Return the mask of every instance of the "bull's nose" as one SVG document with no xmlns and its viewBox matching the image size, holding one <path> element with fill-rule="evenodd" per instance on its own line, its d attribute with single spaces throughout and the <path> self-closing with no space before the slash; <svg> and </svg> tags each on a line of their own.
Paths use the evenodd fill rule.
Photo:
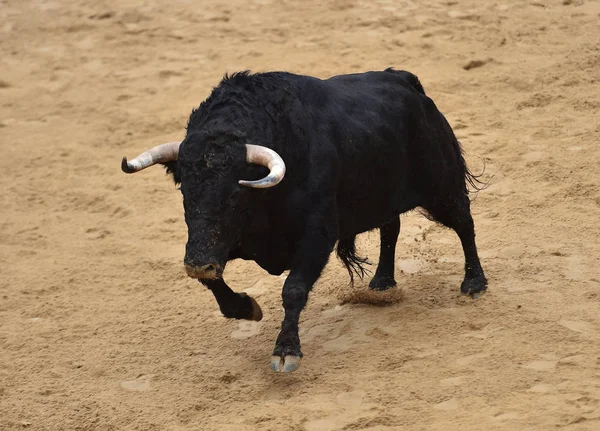
<svg viewBox="0 0 600 431">
<path fill-rule="evenodd" d="M 189 277 L 196 279 L 216 279 L 220 277 L 222 273 L 222 266 L 213 263 L 199 266 L 187 264 L 185 264 L 186 273 L 187 273 Z"/>
</svg>

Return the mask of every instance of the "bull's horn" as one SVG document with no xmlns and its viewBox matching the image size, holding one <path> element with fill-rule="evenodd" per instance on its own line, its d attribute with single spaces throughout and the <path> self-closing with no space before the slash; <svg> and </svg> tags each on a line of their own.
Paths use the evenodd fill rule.
<svg viewBox="0 0 600 431">
<path fill-rule="evenodd" d="M 247 162 L 264 166 L 270 169 L 270 173 L 265 177 L 259 180 L 253 181 L 240 180 L 238 184 L 253 188 L 268 188 L 273 187 L 283 180 L 286 169 L 285 163 L 279 155 L 274 151 L 266 147 L 256 145 L 246 144 L 246 156 Z"/>
<path fill-rule="evenodd" d="M 182 142 L 169 142 L 152 148 L 142 153 L 130 161 L 128 162 L 126 157 L 123 157 L 121 165 L 122 171 L 126 173 L 134 173 L 153 165 L 157 163 L 162 163 L 170 161 L 177 160 L 179 147 Z"/>
</svg>

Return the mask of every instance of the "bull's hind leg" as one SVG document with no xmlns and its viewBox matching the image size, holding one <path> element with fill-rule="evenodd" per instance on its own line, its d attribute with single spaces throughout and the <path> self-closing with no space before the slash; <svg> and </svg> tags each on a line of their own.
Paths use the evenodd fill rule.
<svg viewBox="0 0 600 431">
<path fill-rule="evenodd" d="M 487 281 L 478 256 L 475 240 L 475 234 L 474 223 L 470 211 L 470 202 L 467 196 L 463 195 L 457 202 L 452 202 L 448 204 L 425 208 L 435 220 L 454 230 L 460 238 L 465 258 L 465 277 L 461 287 L 461 292 L 477 298 L 487 287 Z"/>
<path fill-rule="evenodd" d="M 380 256 L 376 272 L 369 285 L 371 289 L 383 291 L 395 286 L 396 283 L 394 275 L 395 269 L 395 253 L 396 245 L 400 229 L 400 219 L 398 217 L 393 220 L 385 224 L 380 227 Z"/>
</svg>

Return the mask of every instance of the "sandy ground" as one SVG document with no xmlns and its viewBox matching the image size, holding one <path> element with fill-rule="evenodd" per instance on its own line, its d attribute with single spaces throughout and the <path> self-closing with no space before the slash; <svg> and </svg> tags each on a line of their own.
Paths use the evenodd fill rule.
<svg viewBox="0 0 600 431">
<path fill-rule="evenodd" d="M 596 1 L 442 1 L 362 0 L 248 1 L 0 0 L 0 430 L 61 430 L 600 430 L 600 323 L 599 258 L 600 176 L 598 172 L 600 129 L 600 3 Z M 280 291 L 284 277 L 271 277 L 250 262 L 234 262 L 224 274 L 233 288 L 253 294 L 266 315 L 260 324 L 222 319 L 210 293 L 184 275 L 182 264 L 186 235 L 180 195 L 161 168 L 126 177 L 119 169 L 121 156 L 133 156 L 153 145 L 182 137 L 190 110 L 201 102 L 227 70 L 284 70 L 321 76 L 389 67 L 414 71 L 455 129 L 474 171 L 486 164 L 491 186 L 474 200 L 473 208 L 482 260 L 490 282 L 488 294 L 476 301 L 457 294 L 462 276 L 462 254 L 457 237 L 415 213 L 404 216 L 397 256 L 397 289 L 388 304 L 343 303 L 343 295 L 360 296 L 368 280 L 351 287 L 340 263 L 334 257 L 316 286 L 300 325 L 305 358 L 298 372 L 288 375 L 273 374 L 267 366 L 282 315 Z M 378 254 L 378 232 L 362 235 L 360 250 L 375 260 Z"/>
</svg>

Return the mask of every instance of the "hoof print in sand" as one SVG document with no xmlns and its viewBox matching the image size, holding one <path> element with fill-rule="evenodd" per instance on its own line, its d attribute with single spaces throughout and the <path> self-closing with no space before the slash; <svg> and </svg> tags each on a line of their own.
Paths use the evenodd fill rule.
<svg viewBox="0 0 600 431">
<path fill-rule="evenodd" d="M 151 386 L 150 385 L 150 381 L 153 376 L 151 375 L 142 375 L 137 378 L 133 380 L 125 381 L 121 382 L 120 387 L 128 391 L 140 392 L 144 392 L 150 390 Z"/>
</svg>

